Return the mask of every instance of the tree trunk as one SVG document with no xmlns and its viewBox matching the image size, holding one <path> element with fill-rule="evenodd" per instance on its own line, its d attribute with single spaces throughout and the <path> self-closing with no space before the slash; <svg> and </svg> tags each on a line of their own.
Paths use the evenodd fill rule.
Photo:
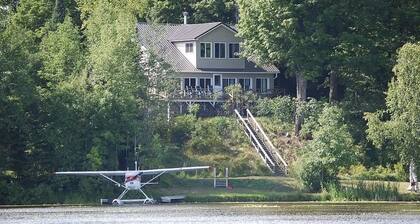
<svg viewBox="0 0 420 224">
<path fill-rule="evenodd" d="M 329 103 L 331 104 L 336 102 L 337 100 L 337 93 L 338 83 L 337 79 L 338 79 L 336 72 L 332 71 L 330 72 L 329 83 Z"/>
<path fill-rule="evenodd" d="M 415 164 L 413 159 L 412 159 L 409 165 L 409 185 L 408 189 L 411 191 L 416 192 L 418 191 L 418 182 L 416 173 L 416 169 Z"/>
<path fill-rule="evenodd" d="M 297 75 L 296 73 L 296 82 L 297 98 L 298 100 L 296 108 L 295 119 L 295 135 L 298 136 L 304 119 L 303 111 L 302 110 L 303 102 L 306 100 L 307 96 L 306 89 L 307 91 L 307 81 L 303 76 L 303 75 L 298 73 Z"/>
</svg>

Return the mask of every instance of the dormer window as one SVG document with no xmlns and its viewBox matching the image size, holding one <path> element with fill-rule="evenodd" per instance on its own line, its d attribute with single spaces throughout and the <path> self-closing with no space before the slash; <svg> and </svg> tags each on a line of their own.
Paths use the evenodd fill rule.
<svg viewBox="0 0 420 224">
<path fill-rule="evenodd" d="M 185 46 L 185 52 L 188 53 L 192 53 L 193 51 L 193 43 L 186 43 Z"/>
<path fill-rule="evenodd" d="M 225 45 L 227 44 L 223 43 L 215 43 L 214 46 L 215 58 L 226 58 L 226 49 Z"/>
<path fill-rule="evenodd" d="M 239 43 L 230 43 L 229 46 L 229 58 L 239 58 Z"/>
<path fill-rule="evenodd" d="M 200 43 L 200 54 L 201 58 L 211 58 L 211 43 Z"/>
</svg>

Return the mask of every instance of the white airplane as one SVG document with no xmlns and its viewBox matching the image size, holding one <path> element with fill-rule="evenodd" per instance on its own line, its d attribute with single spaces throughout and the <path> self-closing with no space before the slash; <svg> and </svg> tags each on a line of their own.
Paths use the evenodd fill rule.
<svg viewBox="0 0 420 224">
<path fill-rule="evenodd" d="M 58 172 L 54 174 L 61 175 L 73 175 L 96 176 L 101 176 L 110 181 L 114 183 L 119 187 L 124 188 L 124 191 L 115 199 L 112 202 L 113 205 L 121 205 L 128 202 L 142 202 L 145 204 L 149 203 L 153 203 L 156 201 L 147 195 L 142 188 L 152 183 L 153 180 L 166 173 L 172 173 L 176 172 L 197 170 L 204 169 L 209 169 L 209 166 L 198 166 L 194 167 L 186 167 L 174 168 L 158 169 L 144 170 L 110 171 L 78 171 Z M 141 199 L 122 199 L 129 190 L 135 190 L 142 194 L 145 197 Z M 125 176 L 124 185 L 111 178 L 111 177 L 115 176 Z M 147 175 L 156 175 L 150 179 L 146 182 L 142 183 L 141 181 L 141 177 Z"/>
</svg>

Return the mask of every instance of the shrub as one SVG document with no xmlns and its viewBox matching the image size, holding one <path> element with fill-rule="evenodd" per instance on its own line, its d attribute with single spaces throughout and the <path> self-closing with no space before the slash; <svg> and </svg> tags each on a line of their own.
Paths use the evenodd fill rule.
<svg viewBox="0 0 420 224">
<path fill-rule="evenodd" d="M 326 189 L 331 200 L 336 201 L 364 201 L 368 200 L 383 201 L 395 201 L 400 199 L 401 197 L 398 192 L 397 186 L 389 183 L 374 183 L 368 184 L 361 181 L 356 184 L 349 186 L 342 186 L 335 184 L 328 185 Z"/>
<path fill-rule="evenodd" d="M 317 125 L 318 129 L 313 132 L 314 139 L 308 143 L 302 150 L 302 154 L 296 163 L 298 164 L 296 172 L 298 178 L 304 187 L 311 191 L 318 191 L 325 185 L 336 181 L 339 170 L 339 167 L 347 167 L 355 162 L 357 155 L 357 147 L 353 144 L 353 140 L 348 130 L 343 118 L 341 109 L 335 106 L 328 106 L 324 108 L 317 121 Z"/>
<path fill-rule="evenodd" d="M 349 169 L 340 171 L 340 175 L 351 179 L 362 180 L 370 180 L 393 181 L 407 181 L 407 176 L 405 173 L 404 167 L 401 162 L 393 165 L 393 167 L 386 167 L 380 166 L 372 167 L 369 169 L 360 164 L 356 165 L 352 165 Z"/>
<path fill-rule="evenodd" d="M 255 110 L 257 116 L 272 116 L 282 121 L 283 122 L 293 122 L 294 116 L 295 111 L 296 107 L 294 99 L 288 96 L 281 96 L 271 99 L 267 98 L 263 98 L 258 100 L 256 105 Z"/>
<path fill-rule="evenodd" d="M 185 143 L 188 139 L 190 139 L 192 131 L 194 130 L 194 128 L 196 121 L 197 120 L 195 116 L 190 114 L 191 115 L 187 115 L 179 116 L 175 117 L 171 126 L 170 133 L 171 138 L 172 142 L 177 144 L 181 144 Z"/>
<path fill-rule="evenodd" d="M 335 175 L 322 164 L 321 160 L 313 154 L 307 152 L 304 156 L 299 158 L 295 163 L 293 168 L 296 176 L 297 176 L 300 183 L 303 188 L 311 192 L 318 192 L 327 184 L 336 183 L 337 179 Z"/>
</svg>

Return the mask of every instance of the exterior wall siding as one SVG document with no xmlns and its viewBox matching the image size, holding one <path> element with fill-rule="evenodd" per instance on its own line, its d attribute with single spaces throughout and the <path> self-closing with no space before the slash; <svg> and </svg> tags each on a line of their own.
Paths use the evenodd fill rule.
<svg viewBox="0 0 420 224">
<path fill-rule="evenodd" d="M 196 68 L 197 65 L 197 60 L 196 62 L 197 56 L 197 45 L 195 41 L 188 41 L 186 42 L 178 42 L 174 43 L 175 46 Z M 187 53 L 185 47 L 186 43 L 193 43 L 193 52 L 191 52 Z"/>
<path fill-rule="evenodd" d="M 243 41 L 235 36 L 234 32 L 228 29 L 223 26 L 219 26 L 219 27 L 212 31 L 206 34 L 199 38 L 195 46 L 196 46 L 195 50 L 196 54 L 196 62 L 195 66 L 198 68 L 226 68 L 241 69 L 245 68 L 245 59 L 241 58 L 229 58 L 229 43 L 239 43 Z M 200 53 L 200 42 L 207 42 L 211 43 L 212 48 L 211 53 L 211 58 L 201 58 Z M 225 47 L 226 53 L 225 51 L 226 58 L 215 58 L 214 43 L 226 43 Z"/>
</svg>

